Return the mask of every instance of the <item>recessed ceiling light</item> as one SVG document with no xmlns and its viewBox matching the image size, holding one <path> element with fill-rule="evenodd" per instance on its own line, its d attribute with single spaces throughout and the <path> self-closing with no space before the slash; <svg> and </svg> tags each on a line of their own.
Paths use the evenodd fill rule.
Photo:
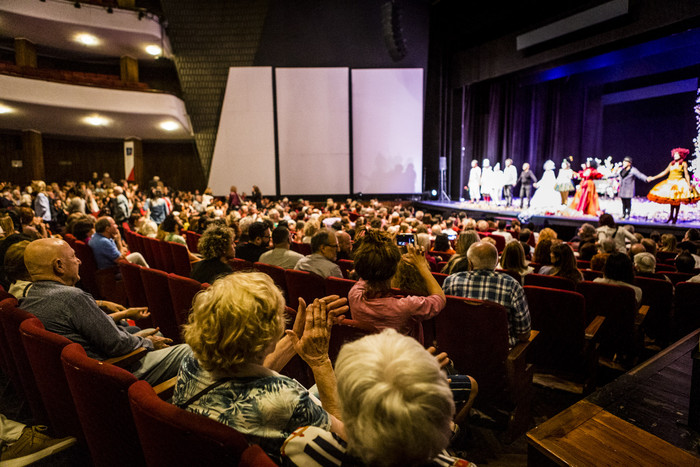
<svg viewBox="0 0 700 467">
<path fill-rule="evenodd" d="M 0 104 L 0 114 L 5 114 L 14 112 L 14 109 L 10 107 Z"/>
<path fill-rule="evenodd" d="M 145 48 L 145 49 L 147 53 L 153 56 L 160 56 L 162 53 L 162 48 L 156 45 L 150 45 Z"/>
<path fill-rule="evenodd" d="M 180 124 L 174 121 L 165 121 L 160 124 L 160 128 L 167 131 L 174 131 L 180 128 Z"/>
<path fill-rule="evenodd" d="M 109 120 L 105 118 L 98 115 L 91 115 L 93 116 L 85 117 L 83 120 L 84 122 L 94 126 L 104 126 L 108 124 Z"/>
<path fill-rule="evenodd" d="M 84 33 L 80 33 L 75 36 L 75 40 L 80 43 L 84 45 L 90 46 L 94 46 L 99 44 L 99 39 L 95 36 L 90 34 Z"/>
</svg>

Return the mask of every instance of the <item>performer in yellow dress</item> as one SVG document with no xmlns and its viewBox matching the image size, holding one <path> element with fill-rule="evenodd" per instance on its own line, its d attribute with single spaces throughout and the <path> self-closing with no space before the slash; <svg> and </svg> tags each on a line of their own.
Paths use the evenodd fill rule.
<svg viewBox="0 0 700 467">
<path fill-rule="evenodd" d="M 648 199 L 654 202 L 664 204 L 669 204 L 671 207 L 670 218 L 666 221 L 676 224 L 681 204 L 692 204 L 700 201 L 700 194 L 696 188 L 691 184 L 686 159 L 689 154 L 689 150 L 684 148 L 676 148 L 671 151 L 673 159 L 664 171 L 652 177 L 649 177 L 647 181 L 651 181 L 662 177 L 668 174 L 669 178 L 657 184 L 652 188 L 647 196 Z"/>
</svg>

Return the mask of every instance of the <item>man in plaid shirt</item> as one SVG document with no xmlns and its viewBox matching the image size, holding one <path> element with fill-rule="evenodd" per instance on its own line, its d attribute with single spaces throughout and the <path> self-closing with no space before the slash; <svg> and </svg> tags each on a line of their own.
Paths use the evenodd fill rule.
<svg viewBox="0 0 700 467">
<path fill-rule="evenodd" d="M 511 348 L 521 341 L 526 341 L 530 338 L 531 324 L 530 315 L 524 291 L 521 285 L 513 278 L 506 274 L 495 273 L 495 269 L 498 261 L 498 253 L 496 247 L 487 242 L 479 242 L 471 245 L 467 253 L 467 258 L 470 265 L 470 271 L 457 273 L 447 277 L 443 285 L 443 289 L 446 295 L 450 295 L 490 301 L 502 305 L 507 309 L 509 326 L 509 342 Z"/>
</svg>

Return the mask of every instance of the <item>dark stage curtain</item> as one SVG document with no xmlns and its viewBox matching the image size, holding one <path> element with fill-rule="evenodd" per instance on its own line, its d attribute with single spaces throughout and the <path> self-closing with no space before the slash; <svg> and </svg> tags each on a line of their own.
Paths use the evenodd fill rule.
<svg viewBox="0 0 700 467">
<path fill-rule="evenodd" d="M 453 91 L 453 106 L 461 109 L 461 120 L 451 122 L 453 133 L 461 135 L 461 139 L 453 141 L 460 146 L 451 148 L 452 167 L 462 167 L 461 182 L 458 186 L 456 178 L 452 177 L 451 196 L 456 197 L 468 178 L 471 161 L 475 159 L 481 164 L 484 158 L 488 158 L 493 166 L 498 161 L 503 168 L 505 159 L 511 157 L 519 170 L 524 162 L 529 162 L 538 177 L 543 173 L 542 164 L 550 158 L 559 166 L 562 158 L 573 156 L 573 168 L 577 168 L 590 156 L 600 156 L 602 121 L 602 111 L 599 91 L 594 87 L 585 87 L 572 78 L 563 78 L 540 83 L 526 84 L 508 79 L 469 85 Z"/>
</svg>

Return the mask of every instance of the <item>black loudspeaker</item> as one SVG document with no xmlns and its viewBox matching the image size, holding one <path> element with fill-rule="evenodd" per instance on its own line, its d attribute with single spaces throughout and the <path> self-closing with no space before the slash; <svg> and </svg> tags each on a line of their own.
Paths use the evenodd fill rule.
<svg viewBox="0 0 700 467">
<path fill-rule="evenodd" d="M 386 1 L 382 6 L 382 24 L 384 40 L 389 53 L 393 61 L 399 61 L 406 57 L 407 51 L 406 46 L 401 27 L 401 17 L 399 5 L 393 1 Z"/>
</svg>

